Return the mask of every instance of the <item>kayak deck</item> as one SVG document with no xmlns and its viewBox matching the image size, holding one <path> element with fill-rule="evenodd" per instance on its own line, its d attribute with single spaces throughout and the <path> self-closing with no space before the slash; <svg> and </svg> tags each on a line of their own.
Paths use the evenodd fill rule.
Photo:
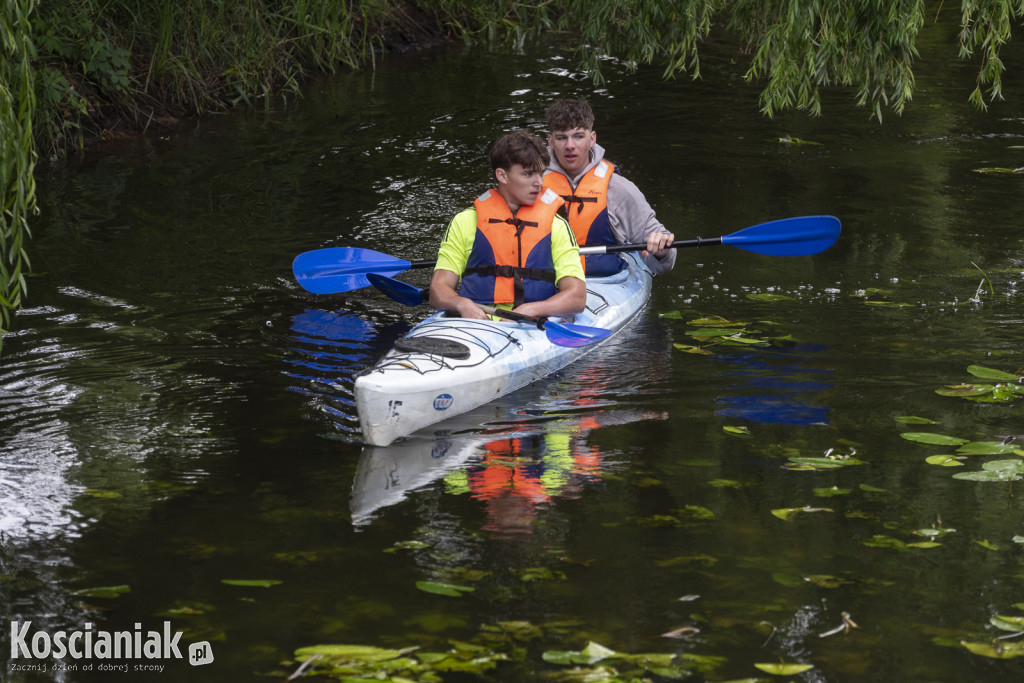
<svg viewBox="0 0 1024 683">
<path fill-rule="evenodd" d="M 470 410 L 540 379 L 566 366 L 593 347 L 565 347 L 551 343 L 543 330 L 532 324 L 519 322 L 474 320 L 446 317 L 441 313 L 435 313 L 414 327 L 396 347 L 429 349 L 425 351 L 393 348 L 380 361 L 357 377 L 355 384 L 356 405 L 364 441 L 370 445 L 383 446 L 422 428 Z M 642 310 L 650 295 L 652 276 L 638 255 L 625 253 L 626 269 L 611 277 L 587 279 L 587 308 L 570 321 L 575 324 L 618 330 Z"/>
</svg>

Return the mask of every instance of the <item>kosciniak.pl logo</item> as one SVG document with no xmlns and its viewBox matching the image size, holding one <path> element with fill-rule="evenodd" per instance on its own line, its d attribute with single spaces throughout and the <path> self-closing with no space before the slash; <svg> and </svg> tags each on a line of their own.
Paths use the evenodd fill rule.
<svg viewBox="0 0 1024 683">
<path fill-rule="evenodd" d="M 10 666 L 12 671 L 44 671 L 61 669 L 141 671 L 163 671 L 164 664 L 153 660 L 184 659 L 179 644 L 182 632 L 172 630 L 170 622 L 164 620 L 161 631 L 144 630 L 140 623 L 134 623 L 134 630 L 114 631 L 96 630 L 93 623 L 86 623 L 84 629 L 51 633 L 40 630 L 32 631 L 32 621 L 11 621 L 10 626 Z M 209 641 L 189 644 L 187 661 L 194 666 L 209 664 L 214 658 Z M 106 660 L 119 660 L 115 664 Z"/>
</svg>

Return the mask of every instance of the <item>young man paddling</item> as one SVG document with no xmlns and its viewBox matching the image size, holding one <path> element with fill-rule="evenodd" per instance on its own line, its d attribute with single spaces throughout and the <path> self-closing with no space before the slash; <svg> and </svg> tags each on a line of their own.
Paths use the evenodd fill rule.
<svg viewBox="0 0 1024 683">
<path fill-rule="evenodd" d="M 646 265 L 656 274 L 669 272 L 675 264 L 676 250 L 666 247 L 674 241 L 674 236 L 657 219 L 654 211 L 636 185 L 622 176 L 614 165 L 604 159 L 604 148 L 596 142 L 593 110 L 584 100 L 557 100 L 546 109 L 551 159 L 544 180 L 545 186 L 554 189 L 565 200 L 570 224 L 580 245 L 628 243 L 647 243 L 647 249 L 643 253 Z M 593 276 L 612 274 L 625 266 L 616 254 L 586 256 L 586 274 Z"/>
<path fill-rule="evenodd" d="M 564 202 L 557 194 L 543 187 L 543 174 L 550 157 L 542 141 L 534 135 L 520 130 L 498 138 L 490 152 L 490 160 L 497 186 L 476 199 L 473 207 L 456 215 L 445 231 L 430 285 L 430 304 L 435 308 L 452 312 L 466 318 L 486 319 L 487 315 L 478 304 L 497 305 L 533 317 L 568 316 L 581 312 L 586 304 L 586 287 L 577 243 L 569 226 L 557 212 Z"/>
</svg>

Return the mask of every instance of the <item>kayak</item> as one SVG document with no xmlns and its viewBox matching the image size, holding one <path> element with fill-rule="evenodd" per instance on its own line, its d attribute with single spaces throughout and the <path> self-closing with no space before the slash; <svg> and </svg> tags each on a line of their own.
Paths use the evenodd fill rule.
<svg viewBox="0 0 1024 683">
<path fill-rule="evenodd" d="M 356 377 L 354 391 L 357 411 L 364 441 L 371 446 L 385 446 L 416 431 L 471 410 L 543 378 L 569 365 L 596 345 L 570 346 L 552 343 L 547 333 L 536 324 L 505 320 L 472 320 L 447 316 L 438 311 L 413 327 L 382 359 Z M 609 277 L 587 278 L 587 304 L 584 311 L 568 320 L 573 325 L 608 329 L 614 334 L 637 316 L 648 301 L 652 286 L 652 274 L 637 253 L 620 254 L 628 267 Z"/>
</svg>

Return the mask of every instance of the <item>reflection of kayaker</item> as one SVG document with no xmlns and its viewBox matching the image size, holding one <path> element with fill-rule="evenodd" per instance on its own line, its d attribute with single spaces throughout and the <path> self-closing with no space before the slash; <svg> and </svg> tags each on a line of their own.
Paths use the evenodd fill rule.
<svg viewBox="0 0 1024 683">
<path fill-rule="evenodd" d="M 463 470 L 451 474 L 446 480 L 450 491 L 467 493 L 485 504 L 487 519 L 483 530 L 499 533 L 531 533 L 534 519 L 543 507 L 557 499 L 563 500 L 577 498 L 587 484 L 599 479 L 602 475 L 600 450 L 586 442 L 589 433 L 600 426 L 603 417 L 607 423 L 622 422 L 618 411 L 601 411 L 580 419 L 572 419 L 548 423 L 543 431 L 523 437 L 491 441 L 482 447 L 483 455 Z M 667 419 L 666 413 L 626 413 L 645 419 Z"/>
<path fill-rule="evenodd" d="M 389 447 L 365 447 L 358 463 L 351 499 L 352 522 L 357 526 L 369 523 L 376 512 L 385 507 L 399 503 L 414 491 L 443 478 L 448 493 L 476 495 L 476 485 L 480 484 L 481 500 L 489 500 L 489 513 L 500 517 L 498 508 L 504 503 L 513 511 L 524 506 L 531 508 L 552 498 L 577 495 L 583 484 L 601 477 L 601 452 L 587 441 L 588 435 L 597 428 L 646 420 L 665 420 L 668 414 L 660 411 L 638 411 L 609 408 L 553 420 L 514 422 L 521 410 L 498 401 L 449 421 L 453 429 L 434 433 L 419 432 Z M 483 423 L 500 426 L 500 436 L 490 433 L 478 428 Z M 536 514 L 533 509 L 523 509 L 507 519 L 510 526 L 514 518 L 525 519 L 524 513 Z M 579 411 L 586 403 L 586 399 L 575 399 L 568 408 Z M 512 490 L 526 495 L 508 498 L 502 492 Z"/>
</svg>

